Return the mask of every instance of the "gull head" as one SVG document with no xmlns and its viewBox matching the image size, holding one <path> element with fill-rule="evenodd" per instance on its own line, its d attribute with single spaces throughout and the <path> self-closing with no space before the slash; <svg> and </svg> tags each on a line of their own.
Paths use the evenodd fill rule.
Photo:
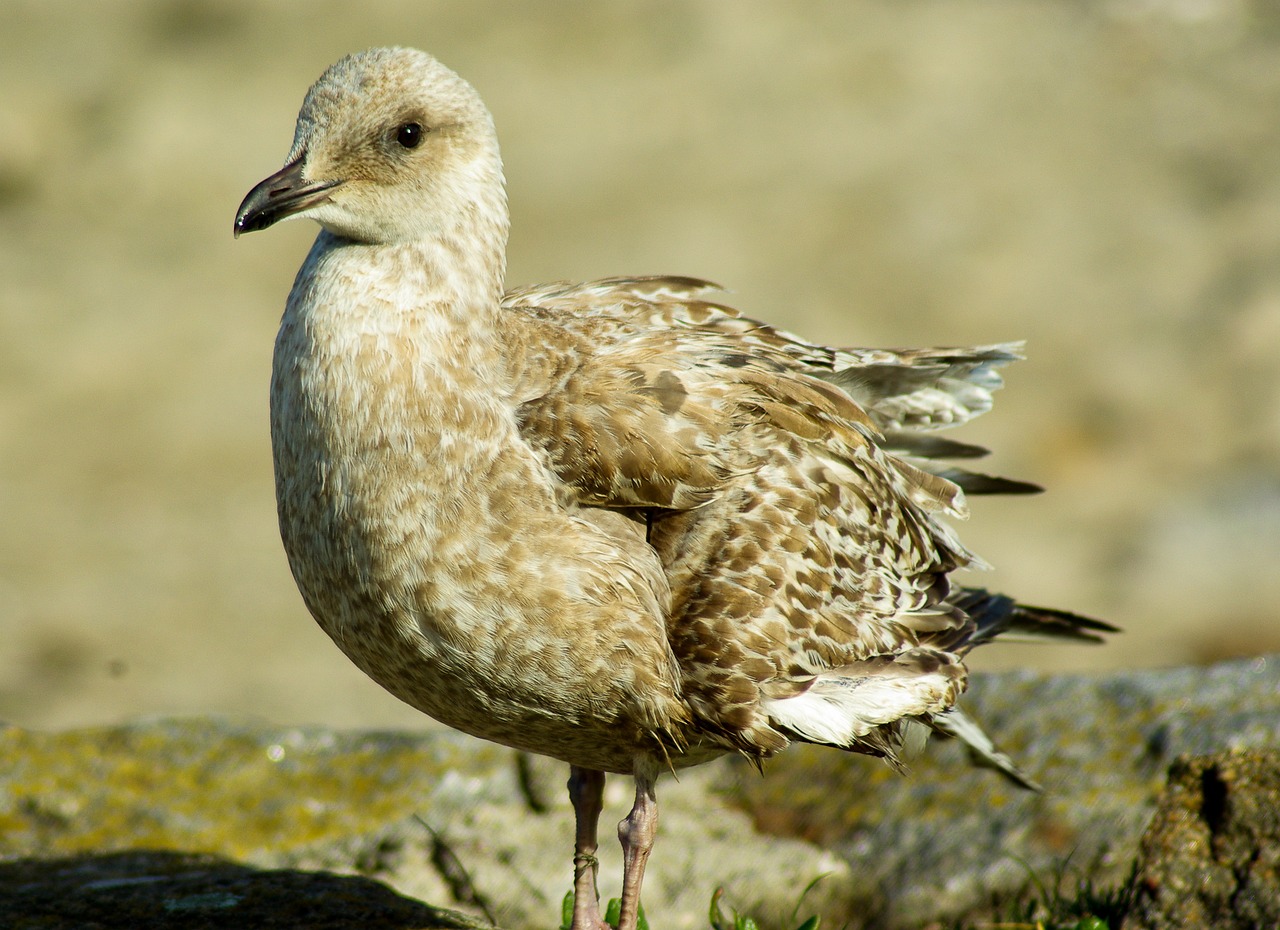
<svg viewBox="0 0 1280 930">
<path fill-rule="evenodd" d="M 403 243 L 444 235 L 483 218 L 505 226 L 506 208 L 500 158 L 492 118 L 474 88 L 425 52 L 404 48 L 377 48 L 349 56 L 332 65 L 307 92 L 298 118 L 293 144 L 283 168 L 254 187 L 243 201 L 235 217 L 234 234 L 259 230 L 291 217 L 308 216 L 339 237 L 366 243 Z"/>
</svg>

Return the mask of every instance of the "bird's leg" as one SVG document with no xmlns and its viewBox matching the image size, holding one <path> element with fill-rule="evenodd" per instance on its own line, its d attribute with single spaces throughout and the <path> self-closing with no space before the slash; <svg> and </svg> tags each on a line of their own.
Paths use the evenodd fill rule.
<svg viewBox="0 0 1280 930">
<path fill-rule="evenodd" d="M 647 861 L 651 852 L 657 829 L 658 815 L 655 787 L 656 776 L 638 766 L 635 774 L 636 788 L 636 801 L 628 817 L 620 822 L 618 830 L 624 856 L 624 877 L 618 930 L 636 930 L 642 880 Z"/>
<path fill-rule="evenodd" d="M 575 815 L 574 896 L 572 930 L 602 930 L 605 926 L 600 916 L 597 885 L 597 826 L 603 803 L 604 772 L 571 766 L 568 788 Z"/>
</svg>

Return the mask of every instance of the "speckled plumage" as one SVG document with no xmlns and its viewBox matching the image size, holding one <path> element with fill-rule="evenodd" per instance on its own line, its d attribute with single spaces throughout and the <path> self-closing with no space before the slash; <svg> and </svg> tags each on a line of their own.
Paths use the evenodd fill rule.
<svg viewBox="0 0 1280 930">
<path fill-rule="evenodd" d="M 882 756 L 894 763 L 912 721 L 965 738 L 986 761 L 1019 778 L 1011 763 L 953 706 L 965 687 L 964 652 L 1006 628 L 1081 636 L 1104 625 L 948 586 L 948 573 L 975 562 L 943 521 L 965 516 L 964 493 L 1030 489 L 935 462 L 975 456 L 983 450 L 929 435 L 988 410 L 1000 365 L 1018 357 L 1018 345 L 916 350 L 831 349 L 807 343 L 716 303 L 714 285 L 690 278 L 647 277 L 503 290 L 508 221 L 501 166 L 491 118 L 471 87 L 421 51 L 381 48 L 339 61 L 308 92 L 286 167 L 250 192 L 237 217 L 238 233 L 304 214 L 324 227 L 293 285 L 276 344 L 271 392 L 271 421 L 281 532 L 294 576 L 312 615 L 355 663 L 395 695 L 446 724 L 484 738 L 562 759 L 575 767 L 571 791 L 580 816 L 575 927 L 594 926 L 594 815 L 602 771 L 636 775 L 638 805 L 622 830 L 628 858 L 623 924 L 631 922 L 656 815 L 652 785 L 659 773 L 735 751 L 762 760 L 798 738 Z"/>
</svg>

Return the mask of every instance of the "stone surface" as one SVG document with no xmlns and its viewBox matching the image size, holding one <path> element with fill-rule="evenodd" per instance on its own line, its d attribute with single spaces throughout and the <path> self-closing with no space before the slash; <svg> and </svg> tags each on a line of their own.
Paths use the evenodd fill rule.
<svg viewBox="0 0 1280 930">
<path fill-rule="evenodd" d="M 435 911 L 403 911 L 396 894 L 481 915 L 511 929 L 553 926 L 570 883 L 571 814 L 564 792 L 565 767 L 455 734 L 347 733 L 201 720 L 158 720 L 60 733 L 0 729 L 0 905 L 17 914 L 39 905 L 49 915 L 72 911 L 120 878 L 138 908 L 176 900 L 215 928 L 227 914 L 211 874 L 239 883 L 228 894 L 285 915 L 313 894 L 337 901 L 351 889 L 364 902 L 428 927 Z M 956 743 L 932 743 L 905 779 L 868 759 L 800 746 L 769 763 L 764 779 L 747 767 L 721 761 L 661 782 L 662 826 L 646 885 L 646 911 L 663 930 L 703 927 L 712 890 L 725 886 L 728 905 L 756 916 L 764 927 L 788 922 L 807 884 L 824 875 L 799 907 L 833 926 L 912 927 L 981 910 L 997 897 L 1088 878 L 1099 889 L 1125 880 L 1176 757 L 1280 745 L 1280 658 L 1261 658 L 1206 667 L 1130 673 L 1099 678 L 1006 673 L 977 677 L 966 705 L 1047 789 L 1039 796 L 1011 788 L 994 773 L 972 770 Z M 1270 908 L 1265 855 L 1248 864 L 1249 845 L 1275 833 L 1264 803 L 1277 780 L 1246 754 L 1198 774 L 1181 762 L 1145 847 L 1144 871 L 1166 894 L 1148 894 L 1148 912 L 1168 905 L 1168 890 L 1197 872 L 1172 862 L 1182 836 L 1199 836 L 1202 853 L 1225 869 L 1245 870 L 1249 897 Z M 616 896 L 620 856 L 608 825 L 624 815 L 632 800 L 629 779 L 610 778 L 601 832 L 602 896 Z M 1220 812 L 1204 820 L 1206 789 L 1222 783 Z M 49 917 L 31 927 L 81 926 Z M 140 848 L 161 856 L 136 865 Z M 51 884 L 31 883 L 47 866 Z M 1209 902 L 1222 883 L 1202 886 Z M 344 875 L 370 882 L 346 885 Z"/>
<path fill-rule="evenodd" d="M 1179 759 L 1171 768 L 1168 787 L 1161 796 L 1155 816 L 1142 839 L 1132 907 L 1124 925 L 1125 930 L 1175 930 L 1188 927 L 1210 927 L 1216 930 L 1247 930 L 1280 927 L 1280 750 L 1241 752 Z"/>
</svg>

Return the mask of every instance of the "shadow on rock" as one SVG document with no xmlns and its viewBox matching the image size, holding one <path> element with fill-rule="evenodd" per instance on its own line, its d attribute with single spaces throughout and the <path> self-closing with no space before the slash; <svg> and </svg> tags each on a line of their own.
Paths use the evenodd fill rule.
<svg viewBox="0 0 1280 930">
<path fill-rule="evenodd" d="M 490 926 L 464 914 L 436 908 L 402 896 L 373 879 L 322 872 L 260 869 L 212 856 L 168 851 L 135 851 L 105 854 L 86 854 L 53 859 L 28 858 L 0 864 L 0 925 L 18 930 L 95 927 L 99 930 L 239 930 L 243 928 L 346 928 L 357 926 L 370 930 L 476 930 Z"/>
</svg>

